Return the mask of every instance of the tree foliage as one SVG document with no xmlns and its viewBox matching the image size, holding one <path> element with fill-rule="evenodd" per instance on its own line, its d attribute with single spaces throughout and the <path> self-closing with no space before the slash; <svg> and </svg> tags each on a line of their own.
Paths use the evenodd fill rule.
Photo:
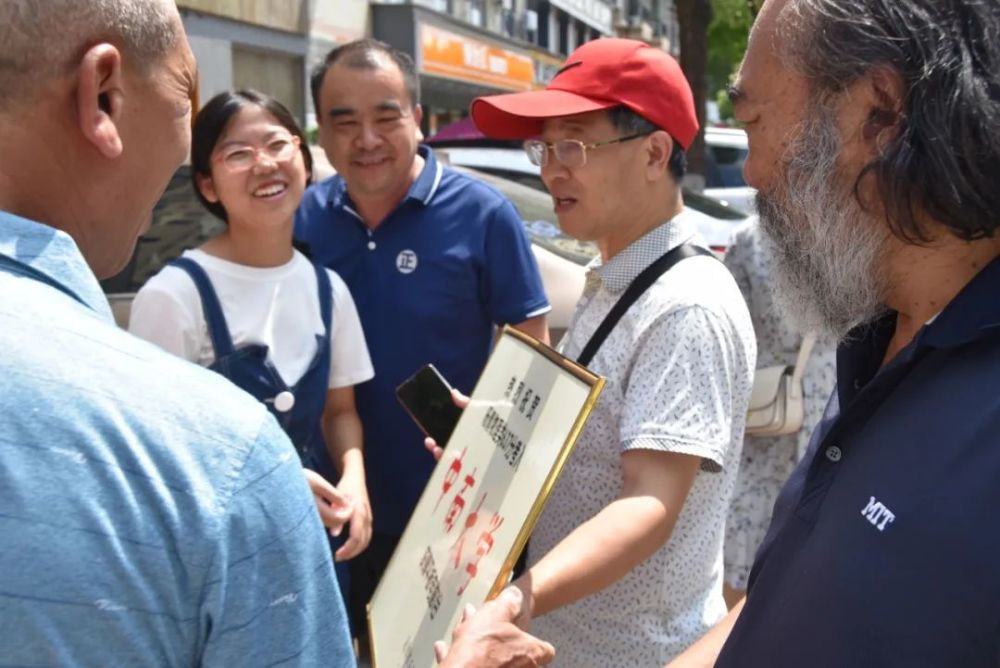
<svg viewBox="0 0 1000 668">
<path fill-rule="evenodd" d="M 744 55 L 752 19 L 748 0 L 712 0 L 713 19 L 708 29 L 707 41 L 708 55 L 707 81 L 708 97 L 724 103 L 720 106 L 725 107 L 723 93 L 730 82 Z M 727 117 L 725 109 L 721 109 L 723 118 Z"/>
<path fill-rule="evenodd" d="M 699 123 L 703 128 L 705 124 L 705 100 L 719 100 L 741 60 L 746 48 L 749 29 L 752 22 L 749 0 L 674 0 L 680 31 L 680 64 L 692 87 Z M 688 153 L 690 173 L 703 174 L 704 133 L 700 133 Z M 731 112 L 724 103 L 719 111 L 724 119 L 731 117 Z"/>
</svg>

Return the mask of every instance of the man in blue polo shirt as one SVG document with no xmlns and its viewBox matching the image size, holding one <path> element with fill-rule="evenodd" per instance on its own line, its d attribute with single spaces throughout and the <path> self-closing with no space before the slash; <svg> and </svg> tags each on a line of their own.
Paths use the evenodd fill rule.
<svg viewBox="0 0 1000 668">
<path fill-rule="evenodd" d="M 411 58 L 374 40 L 361 40 L 334 49 L 313 74 L 312 87 L 323 148 L 338 174 L 308 190 L 296 220 L 296 237 L 309 245 L 314 259 L 337 271 L 348 284 L 358 308 L 375 370 L 375 379 L 356 387 L 357 400 L 364 431 L 365 456 L 374 532 L 368 551 L 351 562 L 351 605 L 356 625 L 364 619 L 364 609 L 434 467 L 422 446 L 422 435 L 394 397 L 395 387 L 426 363 L 433 363 L 456 388 L 470 393 L 488 357 L 495 325 L 510 323 L 542 340 L 548 339 L 545 315 L 549 308 L 534 258 L 516 210 L 508 200 L 484 184 L 445 168 L 418 139 L 420 118 L 417 76 Z"/>
<path fill-rule="evenodd" d="M 732 95 L 737 118 L 747 124 L 751 149 L 745 168 L 746 180 L 760 191 L 756 209 L 774 246 L 778 282 L 794 312 L 812 326 L 840 336 L 837 388 L 803 462 L 778 499 L 772 524 L 751 573 L 747 597 L 725 621 L 676 662 L 676 666 L 863 667 L 996 666 L 1000 652 L 1000 533 L 995 515 L 1000 505 L 1000 244 L 1000 190 L 996 185 L 1000 152 L 1000 3 L 974 0 L 766 0 Z"/>
</svg>

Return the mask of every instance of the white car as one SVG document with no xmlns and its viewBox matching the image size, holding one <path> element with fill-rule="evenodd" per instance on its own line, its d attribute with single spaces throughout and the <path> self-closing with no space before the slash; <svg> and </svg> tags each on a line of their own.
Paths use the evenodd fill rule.
<svg viewBox="0 0 1000 668">
<path fill-rule="evenodd" d="M 748 142 L 746 133 L 743 129 L 729 128 L 707 127 L 705 131 L 705 150 L 706 169 L 704 194 L 747 214 L 754 213 L 754 200 L 756 191 L 747 185 L 743 176 L 743 165 L 748 153 Z"/>
</svg>

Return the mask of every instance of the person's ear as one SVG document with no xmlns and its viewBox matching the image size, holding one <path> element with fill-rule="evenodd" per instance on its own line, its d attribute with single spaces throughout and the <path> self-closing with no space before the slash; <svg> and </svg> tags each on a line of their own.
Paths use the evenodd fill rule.
<svg viewBox="0 0 1000 668">
<path fill-rule="evenodd" d="M 196 176 L 197 187 L 199 191 L 206 200 L 212 203 L 216 203 L 220 201 L 212 178 L 200 174 Z"/>
<path fill-rule="evenodd" d="M 122 119 L 124 103 L 122 60 L 120 51 L 112 44 L 102 43 L 89 48 L 81 59 L 78 69 L 78 84 L 76 96 L 78 123 L 83 136 L 103 155 L 110 159 L 119 158 L 123 149 L 119 126 Z"/>
<path fill-rule="evenodd" d="M 861 79 L 859 92 L 866 111 L 861 134 L 871 156 L 876 157 L 884 153 L 885 147 L 900 134 L 905 116 L 904 108 L 905 88 L 902 78 L 896 70 L 884 66 L 872 70 Z"/>
<path fill-rule="evenodd" d="M 413 108 L 413 117 L 416 125 L 419 128 L 422 122 L 423 117 L 423 113 L 422 108 L 420 104 L 416 104 Z"/>
<path fill-rule="evenodd" d="M 651 181 L 658 181 L 668 169 L 670 156 L 673 149 L 673 140 L 667 132 L 658 130 L 648 136 L 644 153 L 646 178 Z"/>
</svg>

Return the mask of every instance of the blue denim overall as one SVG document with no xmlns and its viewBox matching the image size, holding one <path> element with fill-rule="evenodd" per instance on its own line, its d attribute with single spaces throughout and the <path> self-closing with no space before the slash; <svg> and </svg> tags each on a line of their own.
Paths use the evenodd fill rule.
<svg viewBox="0 0 1000 668">
<path fill-rule="evenodd" d="M 187 272 L 197 287 L 201 300 L 205 319 L 214 350 L 215 360 L 209 368 L 221 374 L 265 404 L 292 441 L 304 466 L 315 470 L 329 480 L 335 481 L 337 477 L 327 454 L 322 434 L 321 419 L 328 388 L 330 365 L 330 337 L 332 314 L 332 290 L 329 277 L 325 269 L 315 264 L 321 315 L 325 332 L 317 337 L 317 352 L 302 378 L 293 387 L 287 384 L 267 356 L 269 346 L 257 344 L 235 348 L 217 295 L 206 272 L 193 260 L 181 257 L 169 263 Z"/>
<path fill-rule="evenodd" d="M 208 330 L 214 348 L 215 360 L 209 367 L 264 403 L 288 435 L 299 455 L 303 466 L 317 472 L 329 481 L 336 482 L 338 475 L 327 453 L 322 433 L 322 415 L 327 393 L 331 359 L 330 336 L 332 320 L 332 289 L 329 276 L 324 268 L 314 264 L 324 333 L 317 336 L 317 352 L 304 375 L 294 386 L 287 385 L 271 362 L 267 359 L 268 347 L 262 343 L 235 348 L 217 295 L 206 272 L 192 259 L 180 257 L 169 263 L 189 273 L 199 293 Z M 349 572 L 346 562 L 336 563 L 336 572 L 342 594 L 347 601 L 349 586 Z M 331 549 L 335 552 L 346 540 L 348 532 L 344 531 L 339 538 L 330 537 Z"/>
</svg>

